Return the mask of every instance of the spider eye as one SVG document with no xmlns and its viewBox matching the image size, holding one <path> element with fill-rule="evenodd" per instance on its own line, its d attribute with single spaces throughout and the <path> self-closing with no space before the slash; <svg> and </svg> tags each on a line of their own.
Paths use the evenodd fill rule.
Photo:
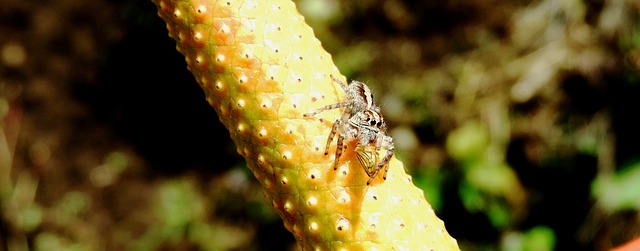
<svg viewBox="0 0 640 251">
<path fill-rule="evenodd" d="M 379 121 L 377 124 L 378 127 L 381 127 L 383 123 L 382 121 Z"/>
<path fill-rule="evenodd" d="M 376 121 L 372 120 L 370 122 L 371 127 L 372 126 L 376 125 Z"/>
</svg>

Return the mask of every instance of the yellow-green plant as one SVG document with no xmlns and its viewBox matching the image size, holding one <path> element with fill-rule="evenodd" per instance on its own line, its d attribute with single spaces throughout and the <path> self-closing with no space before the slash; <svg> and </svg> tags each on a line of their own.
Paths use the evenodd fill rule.
<svg viewBox="0 0 640 251">
<path fill-rule="evenodd" d="M 157 6 L 159 15 L 166 21 L 170 36 L 177 41 L 177 48 L 185 57 L 189 69 L 205 92 L 207 100 L 215 109 L 236 144 L 238 153 L 244 156 L 254 175 L 264 188 L 265 194 L 282 217 L 285 227 L 293 233 L 302 250 L 459 250 L 455 239 L 451 238 L 424 197 L 422 191 L 414 186 L 410 176 L 405 173 L 402 163 L 395 159 L 391 160 L 387 180 L 382 180 L 381 175 L 370 185 L 365 185 L 368 178 L 353 152 L 354 144 L 349 145 L 337 171 L 333 171 L 331 155 L 324 155 L 324 149 L 331 125 L 339 115 L 339 110 L 328 111 L 313 117 L 303 117 L 303 114 L 328 104 L 336 103 L 344 98 L 343 90 L 331 80 L 330 75 L 341 76 L 323 47 L 290 0 L 265 1 L 239 0 L 153 0 Z"/>
</svg>

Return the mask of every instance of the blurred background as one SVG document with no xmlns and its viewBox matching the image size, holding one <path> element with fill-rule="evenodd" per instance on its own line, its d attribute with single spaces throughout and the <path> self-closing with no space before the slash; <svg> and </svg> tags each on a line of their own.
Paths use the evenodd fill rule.
<svg viewBox="0 0 640 251">
<path fill-rule="evenodd" d="M 605 250 L 640 236 L 640 119 L 640 2 L 631 0 L 437 1 L 368 0 L 364 1 L 300 0 L 296 4 L 345 76 L 371 85 L 396 142 L 396 152 L 463 250 Z M 3 0 L 0 11 L 0 250 L 295 250 L 294 238 L 262 195 L 261 190 L 193 78 L 150 1 L 65 0 L 61 1 Z"/>
</svg>

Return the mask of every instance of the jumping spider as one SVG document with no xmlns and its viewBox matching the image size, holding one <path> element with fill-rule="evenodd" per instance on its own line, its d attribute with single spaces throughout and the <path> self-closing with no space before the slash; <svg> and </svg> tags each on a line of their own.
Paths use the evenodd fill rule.
<svg viewBox="0 0 640 251">
<path fill-rule="evenodd" d="M 393 140 L 390 136 L 386 135 L 386 125 L 380 112 L 380 108 L 374 103 L 373 96 L 368 86 L 361 82 L 353 80 L 348 86 L 331 74 L 331 78 L 340 85 L 346 94 L 346 101 L 333 104 L 322 107 L 312 112 L 302 115 L 305 117 L 313 116 L 323 111 L 341 108 L 345 108 L 340 118 L 335 120 L 328 138 L 324 154 L 328 155 L 330 145 L 338 131 L 337 148 L 335 155 L 334 170 L 337 170 L 339 160 L 342 154 L 343 148 L 346 148 L 345 141 L 349 142 L 357 139 L 356 156 L 359 162 L 369 177 L 367 184 L 368 186 L 378 174 L 380 170 L 384 168 L 384 172 L 383 179 L 386 180 L 389 162 L 394 153 L 394 145 Z M 380 161 L 378 151 L 384 147 L 387 151 L 383 158 Z"/>
</svg>

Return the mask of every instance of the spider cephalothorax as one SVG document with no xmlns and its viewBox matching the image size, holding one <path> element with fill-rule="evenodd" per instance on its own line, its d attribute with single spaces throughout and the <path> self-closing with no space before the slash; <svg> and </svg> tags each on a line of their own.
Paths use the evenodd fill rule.
<svg viewBox="0 0 640 251">
<path fill-rule="evenodd" d="M 326 144 L 325 155 L 328 155 L 330 145 L 336 134 L 338 134 L 337 145 L 334 164 L 334 170 L 337 170 L 339 159 L 345 146 L 345 139 L 348 143 L 353 140 L 357 140 L 356 155 L 360 163 L 369 177 L 367 185 L 371 183 L 381 169 L 386 169 L 382 179 L 386 179 L 388 168 L 388 163 L 393 155 L 394 149 L 393 139 L 386 134 L 386 125 L 380 112 L 380 108 L 375 104 L 370 90 L 366 84 L 357 81 L 353 81 L 348 85 L 331 75 L 331 78 L 343 88 L 346 94 L 346 101 L 333 104 L 322 107 L 310 113 L 304 114 L 304 117 L 313 116 L 323 111 L 340 108 L 345 108 L 341 117 L 334 122 Z M 387 150 L 385 155 L 380 161 L 378 151 L 384 148 Z"/>
</svg>

